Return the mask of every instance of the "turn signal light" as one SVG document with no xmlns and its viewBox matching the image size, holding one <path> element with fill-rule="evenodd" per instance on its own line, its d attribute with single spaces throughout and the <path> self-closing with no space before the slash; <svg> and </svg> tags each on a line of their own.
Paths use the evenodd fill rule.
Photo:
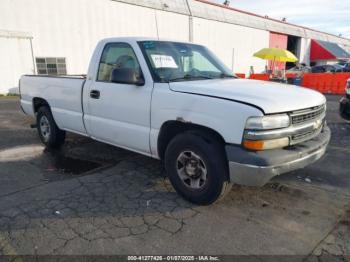
<svg viewBox="0 0 350 262">
<path fill-rule="evenodd" d="M 285 137 L 286 138 L 282 138 L 270 140 L 247 140 L 243 141 L 243 146 L 248 149 L 251 150 L 258 151 L 285 147 L 289 145 L 289 138 Z"/>
<path fill-rule="evenodd" d="M 258 150 L 263 150 L 264 146 L 264 141 L 257 141 L 247 140 L 243 142 L 244 147 L 251 150 L 255 150 L 260 151 Z"/>
</svg>

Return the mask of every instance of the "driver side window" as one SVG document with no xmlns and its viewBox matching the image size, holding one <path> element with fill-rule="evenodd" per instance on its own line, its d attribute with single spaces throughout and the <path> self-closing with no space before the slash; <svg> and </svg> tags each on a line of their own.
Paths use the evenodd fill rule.
<svg viewBox="0 0 350 262">
<path fill-rule="evenodd" d="M 103 51 L 99 65 L 98 75 L 97 77 L 97 81 L 110 82 L 112 77 L 112 73 L 114 69 L 121 69 L 126 68 L 131 69 L 135 69 L 135 71 L 140 71 L 140 66 L 137 59 L 135 54 L 132 48 L 129 44 L 125 43 L 112 43 L 106 45 Z"/>
</svg>

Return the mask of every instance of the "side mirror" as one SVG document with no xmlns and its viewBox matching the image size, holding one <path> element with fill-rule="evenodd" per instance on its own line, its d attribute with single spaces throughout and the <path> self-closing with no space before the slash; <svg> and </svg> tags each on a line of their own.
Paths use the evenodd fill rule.
<svg viewBox="0 0 350 262">
<path fill-rule="evenodd" d="M 111 76 L 111 82 L 116 83 L 125 84 L 129 84 L 138 86 L 142 86 L 146 83 L 145 82 L 143 75 L 139 71 L 132 68 L 115 68 L 117 69 L 113 69 Z"/>
</svg>

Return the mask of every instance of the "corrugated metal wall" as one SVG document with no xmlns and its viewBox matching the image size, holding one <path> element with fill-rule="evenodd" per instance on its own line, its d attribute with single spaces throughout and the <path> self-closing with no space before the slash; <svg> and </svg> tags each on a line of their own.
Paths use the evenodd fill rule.
<svg viewBox="0 0 350 262">
<path fill-rule="evenodd" d="M 16 91 L 18 86 L 19 76 L 26 73 L 34 73 L 33 63 L 31 50 L 30 37 L 26 34 L 22 34 L 18 32 L 13 33 L 4 31 L 0 31 L 0 94 L 9 92 L 16 93 Z"/>
<path fill-rule="evenodd" d="M 187 41 L 189 36 L 189 20 L 188 16 L 145 7 L 107 0 L 33 0 L 0 0 L 0 25 L 2 29 L 30 32 L 33 37 L 34 53 L 36 57 L 66 57 L 68 74 L 79 74 L 86 73 L 91 54 L 96 44 L 101 38 L 121 36 L 142 36 L 157 37 L 172 38 Z M 13 74 L 0 72 L 1 83 L 13 82 Z M 1 52 L 7 46 L 11 46 L 13 41 L 8 38 L 4 38 L 0 45 Z M 10 60 L 17 51 L 13 49 L 6 60 Z M 8 92 L 3 83 L 1 88 L 0 93 Z M 20 74 L 16 74 L 15 78 L 17 82 Z M 32 68 L 25 73 L 32 73 Z"/>
<path fill-rule="evenodd" d="M 237 73 L 248 73 L 250 66 L 254 67 L 255 72 L 260 72 L 264 70 L 266 62 L 263 60 L 253 57 L 253 53 L 264 47 L 269 47 L 269 32 L 267 31 L 244 27 L 226 23 L 198 18 L 194 18 L 194 31 L 194 42 L 202 44 L 207 46 L 220 57 L 229 68 L 233 67 L 233 71 Z"/>
<path fill-rule="evenodd" d="M 252 14 L 242 11 L 216 4 L 207 0 L 112 0 L 115 1 L 135 4 L 137 5 L 189 15 L 191 14 L 196 17 L 211 20 L 249 27 L 257 29 L 286 34 L 300 37 L 326 41 L 337 43 L 343 45 L 350 46 L 350 40 L 334 35 L 321 32 L 311 29 L 280 21 L 276 19 L 267 19 L 264 17 Z"/>
<path fill-rule="evenodd" d="M 266 62 L 253 57 L 252 54 L 262 48 L 269 46 L 269 30 L 303 36 L 309 35 L 313 38 L 327 38 L 350 45 L 350 41 L 274 21 L 211 5 L 195 0 L 62 0 L 0 0 L 0 29 L 29 32 L 33 37 L 34 56 L 39 57 L 65 57 L 67 62 L 67 73 L 72 74 L 80 74 L 86 72 L 91 54 L 97 42 L 103 37 L 128 36 L 145 36 L 167 38 L 188 41 L 192 37 L 194 42 L 209 46 L 226 64 L 236 72 L 248 73 L 250 66 L 254 66 L 255 72 L 263 71 Z M 3 63 L 8 64 L 11 59 L 16 56 L 16 49 L 9 50 L 9 46 L 15 47 L 11 38 L 4 38 L 0 43 L 0 51 L 8 50 Z M 19 75 L 2 71 L 0 75 L 0 82 L 5 83 L 12 83 L 18 79 Z M 32 73 L 33 67 L 28 65 L 25 73 Z M 0 93 L 6 92 L 7 88 L 1 85 Z M 13 72 L 23 72 L 22 69 L 13 68 Z"/>
</svg>

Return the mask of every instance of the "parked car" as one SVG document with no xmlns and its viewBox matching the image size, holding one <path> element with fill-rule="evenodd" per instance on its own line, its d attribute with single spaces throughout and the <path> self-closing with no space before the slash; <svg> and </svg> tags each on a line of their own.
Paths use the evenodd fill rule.
<svg viewBox="0 0 350 262">
<path fill-rule="evenodd" d="M 343 73 L 344 72 L 350 72 L 350 62 L 342 61 L 343 62 L 338 62 L 336 65 L 340 67 L 341 67 Z"/>
<path fill-rule="evenodd" d="M 350 62 L 346 61 L 341 61 L 337 63 L 336 64 L 343 67 L 346 67 Z"/>
<path fill-rule="evenodd" d="M 58 77 L 27 75 L 20 78 L 21 105 L 24 112 L 35 118 L 40 139 L 48 147 L 59 147 L 64 143 L 66 131 L 90 137 L 96 140 L 143 154 L 163 161 L 171 183 L 178 193 L 191 202 L 199 204 L 210 204 L 224 196 L 229 190 L 232 183 L 251 186 L 262 186 L 274 176 L 304 167 L 314 162 L 323 156 L 330 139 L 330 131 L 325 122 L 326 100 L 323 95 L 313 90 L 267 82 L 236 78 L 222 62 L 204 46 L 187 43 L 163 41 L 144 38 L 113 38 L 103 40 L 98 44 L 93 54 L 86 78 L 80 77 Z"/>
<path fill-rule="evenodd" d="M 343 118 L 347 120 L 350 120 L 350 79 L 348 79 L 347 82 L 346 89 L 346 93 L 345 97 L 341 98 L 340 103 L 340 113 Z"/>
<path fill-rule="evenodd" d="M 343 72 L 343 67 L 339 65 L 335 64 L 333 65 L 319 65 L 311 67 L 311 72 L 314 73 L 318 73 L 335 72 Z"/>
<path fill-rule="evenodd" d="M 348 64 L 345 64 L 343 68 L 343 72 L 350 72 L 350 63 L 346 63 Z"/>
<path fill-rule="evenodd" d="M 295 74 L 300 75 L 304 73 L 308 73 L 311 72 L 311 67 L 305 66 L 296 66 L 291 68 L 286 71 L 286 74 Z"/>
</svg>

